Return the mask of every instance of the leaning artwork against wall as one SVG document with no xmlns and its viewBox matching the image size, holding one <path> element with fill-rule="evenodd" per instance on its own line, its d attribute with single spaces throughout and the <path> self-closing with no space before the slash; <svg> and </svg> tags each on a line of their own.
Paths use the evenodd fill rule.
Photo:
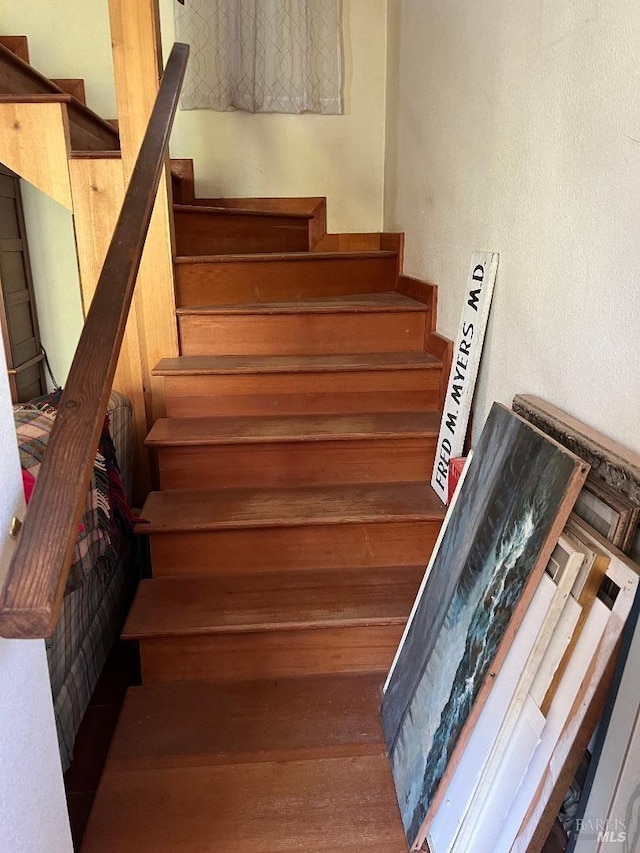
<svg viewBox="0 0 640 853">
<path fill-rule="evenodd" d="M 627 759 L 637 748 L 633 723 L 640 712 L 637 689 L 625 692 L 626 683 L 636 684 L 637 661 L 633 657 L 632 651 L 640 610 L 639 602 L 635 599 L 625 623 L 609 694 L 604 693 L 601 685 L 590 715 L 581 728 L 583 744 L 576 740 L 576 747 L 564 762 L 562 774 L 549 798 L 532 843 L 538 842 L 560 809 L 559 818 L 568 836 L 568 852 L 592 853 L 603 848 L 593 831 L 598 820 L 611 841 L 618 841 L 622 849 L 635 850 L 638 845 L 633 837 L 639 824 L 634 818 L 633 832 L 626 833 L 630 826 L 629 815 L 636 813 L 635 788 L 638 783 L 626 774 L 629 766 Z M 589 543 L 594 550 L 597 536 L 600 551 L 610 554 L 631 572 L 629 583 L 636 585 L 640 571 L 640 526 L 636 518 L 640 509 L 640 455 L 546 401 L 532 395 L 517 395 L 512 403 L 514 410 L 589 463 L 591 468 L 585 489 L 591 491 L 598 500 L 588 499 L 596 513 L 595 523 L 598 530 L 590 530 Z M 610 588 L 598 590 L 599 596 L 612 605 L 619 615 L 628 590 L 623 587 L 623 595 L 615 596 Z M 581 762 L 588 767 L 586 779 L 578 784 L 573 776 Z M 574 532 L 585 524 L 576 518 L 570 525 Z M 586 750 L 587 744 L 597 724 L 597 735 Z M 622 552 L 632 559 L 627 560 L 614 546 L 618 541 Z M 614 543 L 610 547 L 604 538 Z M 571 790 L 565 799 L 570 782 Z"/>
<path fill-rule="evenodd" d="M 426 837 L 426 827 L 438 805 L 439 789 L 452 773 L 510 645 L 584 481 L 588 467 L 582 460 L 500 405 L 494 404 L 461 486 L 438 549 L 433 558 L 385 686 L 381 712 L 385 736 L 406 835 L 412 849 L 418 849 Z"/>
</svg>

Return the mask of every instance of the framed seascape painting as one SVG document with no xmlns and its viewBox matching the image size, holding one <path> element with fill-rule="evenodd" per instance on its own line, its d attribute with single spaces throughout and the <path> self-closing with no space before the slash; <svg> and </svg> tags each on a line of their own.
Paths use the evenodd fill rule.
<svg viewBox="0 0 640 853">
<path fill-rule="evenodd" d="M 411 849 L 420 850 L 439 801 L 439 788 L 448 781 L 482 707 L 586 477 L 589 465 L 527 422 L 500 405 L 494 404 L 447 518 L 446 525 L 430 563 L 385 686 L 381 711 L 383 728 L 405 832 Z"/>
</svg>

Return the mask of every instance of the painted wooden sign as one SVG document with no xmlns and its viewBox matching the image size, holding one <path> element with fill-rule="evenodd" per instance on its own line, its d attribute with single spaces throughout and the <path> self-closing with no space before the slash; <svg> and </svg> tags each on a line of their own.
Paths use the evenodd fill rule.
<svg viewBox="0 0 640 853">
<path fill-rule="evenodd" d="M 588 471 L 585 463 L 500 405 L 494 404 L 473 456 L 459 488 L 445 529 L 386 683 L 381 712 L 383 727 L 405 831 L 411 849 L 420 849 L 444 789 L 448 783 L 515 634 Z"/>
<path fill-rule="evenodd" d="M 499 254 L 478 252 L 472 255 L 468 284 L 465 293 L 465 303 L 453 353 L 453 358 L 436 452 L 431 485 L 444 503 L 448 503 L 448 464 L 450 459 L 462 455 L 464 443 L 479 366 L 499 260 Z"/>
</svg>

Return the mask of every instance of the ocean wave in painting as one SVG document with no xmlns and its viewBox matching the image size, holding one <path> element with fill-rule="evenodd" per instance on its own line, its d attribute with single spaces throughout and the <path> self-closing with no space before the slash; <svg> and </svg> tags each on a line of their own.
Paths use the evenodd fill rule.
<svg viewBox="0 0 640 853">
<path fill-rule="evenodd" d="M 558 514 L 578 460 L 501 407 L 494 407 L 487 423 L 414 616 L 383 700 L 382 719 L 405 830 L 410 844 L 415 841 L 449 761 L 500 646 L 513 613 Z"/>
<path fill-rule="evenodd" d="M 476 696 L 483 677 L 494 656 L 495 649 L 489 640 L 491 634 L 502 633 L 514 602 L 516 588 L 521 589 L 521 584 L 513 584 L 512 573 L 536 527 L 536 513 L 531 507 L 505 536 L 501 538 L 480 572 L 470 572 L 462 579 L 449 608 L 443 628 L 417 690 L 409 713 L 405 719 L 393 756 L 394 771 L 405 829 L 409 836 L 416 835 L 426 812 L 425 799 L 430 801 L 436 785 L 445 769 L 452 737 L 465 721 Z M 416 739 L 420 740 L 420 748 L 416 749 Z M 402 771 L 402 781 L 396 774 Z"/>
</svg>

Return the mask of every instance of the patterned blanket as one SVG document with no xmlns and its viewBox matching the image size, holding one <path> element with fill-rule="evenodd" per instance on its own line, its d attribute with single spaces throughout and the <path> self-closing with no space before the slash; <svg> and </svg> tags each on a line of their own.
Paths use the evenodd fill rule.
<svg viewBox="0 0 640 853">
<path fill-rule="evenodd" d="M 65 594 L 78 589 L 93 572 L 106 581 L 114 570 L 119 558 L 115 548 L 116 542 L 122 550 L 121 537 L 115 536 L 118 526 L 131 537 L 133 518 L 124 495 L 107 415 L 100 439 L 87 496 L 86 504 L 67 582 Z M 58 391 L 13 408 L 22 468 L 33 476 L 36 480 L 56 414 L 62 391 Z"/>
</svg>

